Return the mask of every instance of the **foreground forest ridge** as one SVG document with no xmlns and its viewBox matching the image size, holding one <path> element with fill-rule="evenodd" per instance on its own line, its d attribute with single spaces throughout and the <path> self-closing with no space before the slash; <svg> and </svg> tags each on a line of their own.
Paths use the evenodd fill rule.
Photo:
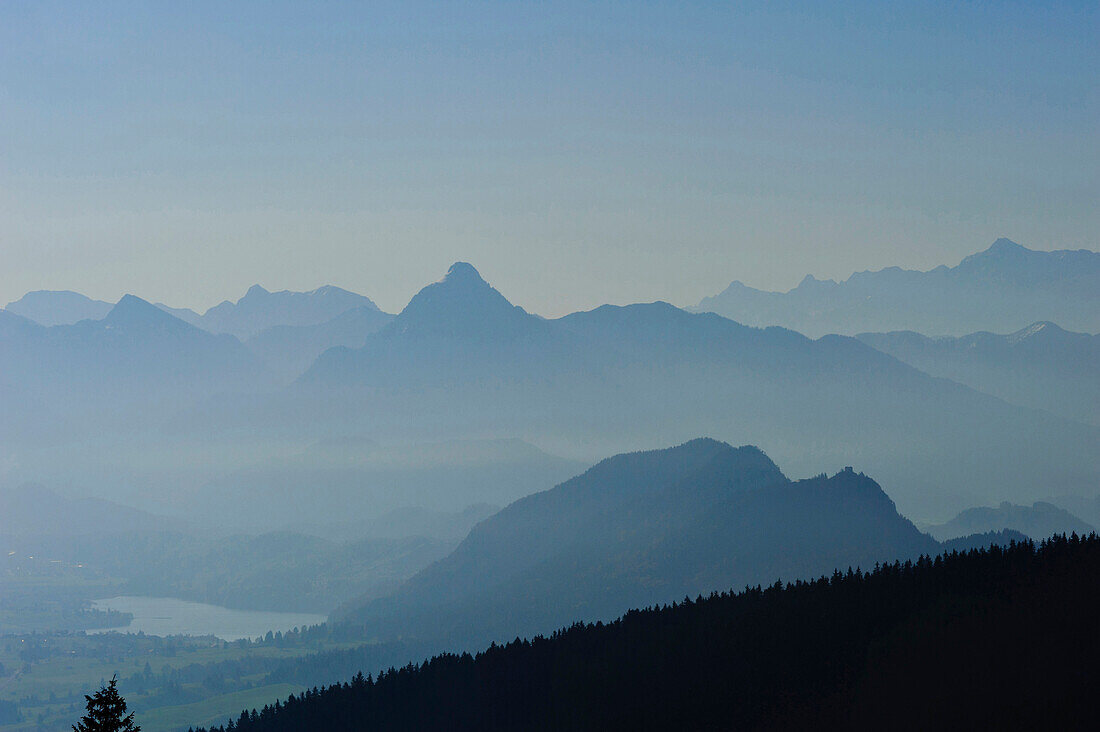
<svg viewBox="0 0 1100 732">
<path fill-rule="evenodd" d="M 866 573 L 850 569 L 816 580 L 724 593 L 631 612 L 608 624 L 577 624 L 552 635 L 492 646 L 476 655 L 443 654 L 424 662 L 309 691 L 263 709 L 246 711 L 235 721 L 207 732 L 278 732 L 294 730 L 772 729 L 783 728 L 915 729 L 1080 728 L 1094 716 L 1093 693 L 1100 676 L 1095 661 L 1100 642 L 1093 615 L 1100 593 L 1094 578 L 1100 570 L 1100 537 L 1056 537 L 1037 545 L 1029 541 L 886 564 Z"/>
</svg>

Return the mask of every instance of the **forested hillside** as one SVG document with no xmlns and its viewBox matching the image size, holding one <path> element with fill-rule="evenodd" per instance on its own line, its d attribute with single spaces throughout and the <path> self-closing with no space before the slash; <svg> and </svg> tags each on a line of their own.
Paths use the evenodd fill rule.
<svg viewBox="0 0 1100 732">
<path fill-rule="evenodd" d="M 885 565 L 867 573 L 848 570 L 815 581 L 688 599 L 675 605 L 632 611 L 610 624 L 578 624 L 551 635 L 492 647 L 476 655 L 440 655 L 426 662 L 305 693 L 258 712 L 253 709 L 217 732 L 280 732 L 284 730 L 747 729 L 806 728 L 903 729 L 1083 728 L 1094 720 L 1094 693 L 1100 673 L 1095 662 L 1100 643 L 1092 612 L 1100 598 L 1100 538 L 1071 536 L 1036 544 L 1028 542 Z"/>
</svg>

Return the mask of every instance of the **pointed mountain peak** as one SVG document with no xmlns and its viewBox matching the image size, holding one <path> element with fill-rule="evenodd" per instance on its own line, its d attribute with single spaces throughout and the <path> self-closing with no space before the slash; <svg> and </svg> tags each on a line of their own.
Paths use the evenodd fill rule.
<svg viewBox="0 0 1100 732">
<path fill-rule="evenodd" d="M 976 269 L 994 271 L 1004 271 L 1005 267 L 1017 267 L 1025 266 L 1034 252 L 1011 240 L 1002 237 L 997 239 L 988 249 L 968 256 L 963 259 L 959 266 L 964 269 Z"/>
<path fill-rule="evenodd" d="M 811 274 L 807 274 L 795 289 L 798 290 L 804 290 L 810 288 L 823 288 L 837 285 L 836 281 L 829 279 L 819 279 Z"/>
<path fill-rule="evenodd" d="M 1026 248 L 1019 244 L 1007 238 L 1001 237 L 996 240 L 989 248 L 987 251 L 992 253 L 1026 251 Z"/>
<path fill-rule="evenodd" d="M 130 312 L 139 312 L 146 311 L 150 313 L 157 312 L 162 312 L 151 303 L 141 298 L 131 294 L 125 294 L 115 305 L 110 312 L 109 317 Z"/>
<path fill-rule="evenodd" d="M 451 265 L 442 281 L 447 282 L 463 282 L 482 283 L 487 284 L 473 265 L 469 263 L 460 261 Z"/>
<path fill-rule="evenodd" d="M 258 284 L 254 284 L 245 292 L 244 298 L 260 296 L 270 294 L 265 288 Z"/>
<path fill-rule="evenodd" d="M 1072 335 L 1054 323 L 1047 321 L 1039 321 L 1009 335 L 1007 340 L 1012 344 L 1017 344 L 1030 339 L 1038 339 L 1047 340 L 1060 338 L 1068 336 L 1077 338 L 1076 334 Z"/>
<path fill-rule="evenodd" d="M 107 317 L 109 319 L 116 319 L 128 317 L 135 315 L 144 315 L 148 317 L 155 317 L 166 314 L 154 305 L 137 296 L 130 294 L 126 294 L 114 305 Z"/>
<path fill-rule="evenodd" d="M 1032 251 L 1009 239 L 1001 237 L 997 239 L 990 247 L 985 250 L 969 256 L 962 261 L 964 262 L 998 261 L 1007 258 L 1012 258 Z"/>
<path fill-rule="evenodd" d="M 128 294 L 123 296 L 102 321 L 107 327 L 164 326 L 175 327 L 182 326 L 190 328 L 188 324 L 149 302 L 132 294 Z"/>
<path fill-rule="evenodd" d="M 473 266 L 464 262 L 456 262 L 449 269 L 444 278 L 425 287 L 415 295 L 391 326 L 391 331 L 405 333 L 430 333 L 434 335 L 473 337 L 492 337 L 504 334 L 515 334 L 541 320 L 509 302 L 503 295 L 485 281 Z"/>
</svg>

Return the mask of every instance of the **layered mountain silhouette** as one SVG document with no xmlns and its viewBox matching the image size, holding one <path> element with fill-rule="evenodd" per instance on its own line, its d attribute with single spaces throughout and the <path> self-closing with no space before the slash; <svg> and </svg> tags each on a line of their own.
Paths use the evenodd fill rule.
<svg viewBox="0 0 1100 732">
<path fill-rule="evenodd" d="M 307 292 L 282 291 L 270 292 L 259 285 L 253 285 L 237 302 L 225 301 L 211 308 L 201 315 L 190 310 L 170 308 L 164 305 L 157 305 L 184 320 L 213 333 L 228 333 L 244 340 L 275 326 L 305 326 L 321 324 L 355 308 L 366 308 L 378 312 L 377 306 L 367 297 L 330 285 Z"/>
<path fill-rule="evenodd" d="M 23 316 L 7 310 L 0 309 L 0 337 L 14 337 L 38 331 L 41 327 L 39 324 Z"/>
<path fill-rule="evenodd" d="M 45 327 L 6 313 L 0 320 L 0 382 L 22 393 L 22 408 L 8 414 L 8 418 L 20 418 L 24 428 L 48 418 L 54 428 L 76 427 L 77 416 L 98 418 L 102 427 L 129 408 L 162 409 L 185 404 L 211 393 L 251 390 L 264 381 L 263 365 L 233 336 L 217 336 L 181 321 L 140 298 L 127 294 L 101 320 L 83 320 L 74 324 Z M 9 422 L 5 427 L 13 429 L 20 425 Z"/>
<path fill-rule="evenodd" d="M 392 321 L 394 316 L 383 312 L 372 306 L 358 306 L 344 312 L 325 322 L 308 325 L 276 325 L 260 332 L 245 341 L 245 345 L 285 382 L 289 383 L 306 371 L 321 353 L 333 347 L 359 348 L 365 344 L 366 337 L 380 329 Z"/>
<path fill-rule="evenodd" d="M 1074 495 L 1061 495 L 1048 498 L 1048 502 L 1065 509 L 1075 516 L 1094 526 L 1100 526 L 1100 495 L 1093 494 L 1088 496 Z"/>
<path fill-rule="evenodd" d="M 284 326 L 295 327 L 323 325 L 350 311 L 360 310 L 374 315 L 379 326 L 391 317 L 384 313 L 367 297 L 330 285 L 306 292 L 285 291 L 271 292 L 255 284 L 237 302 L 225 301 L 201 314 L 189 308 L 176 308 L 157 302 L 157 308 L 185 322 L 216 334 L 228 333 L 245 340 L 272 328 Z M 19 299 L 8 304 L 5 310 L 44 326 L 71 325 L 83 320 L 102 320 L 115 307 L 111 303 L 95 300 L 77 292 L 41 290 L 29 292 Z M 336 337 L 324 346 L 343 345 L 346 338 Z"/>
<path fill-rule="evenodd" d="M 392 597 L 345 609 L 343 621 L 362 624 L 373 637 L 428 637 L 473 644 L 550 630 L 577 620 L 607 619 L 633 607 L 669 602 L 688 595 L 831 572 L 835 567 L 859 566 L 932 552 L 938 544 L 897 513 L 894 504 L 873 480 L 847 469 L 833 477 L 790 482 L 767 456 L 755 447 L 735 448 L 715 440 L 697 439 L 670 449 L 614 456 L 555 488 L 523 498 L 476 526 L 452 554 L 413 577 Z"/>
<path fill-rule="evenodd" d="M 1037 541 L 1045 540 L 1056 534 L 1076 534 L 1083 536 L 1095 532 L 1096 528 L 1064 509 L 1047 502 L 1036 502 L 1030 506 L 1002 502 L 998 507 L 976 507 L 965 510 L 946 523 L 926 527 L 927 532 L 941 541 L 974 534 L 1008 529 L 1020 532 Z"/>
<path fill-rule="evenodd" d="M 235 338 L 214 335 L 169 315 L 146 301 L 132 295 L 126 295 L 100 321 L 83 321 L 72 326 L 49 329 L 46 333 L 49 346 L 61 350 L 52 362 L 75 364 L 84 377 L 119 383 L 121 387 L 132 389 L 144 385 L 153 386 L 194 387 L 202 390 L 238 388 L 256 378 L 257 362 Z"/>
<path fill-rule="evenodd" d="M 73 498 L 61 495 L 41 485 L 33 484 L 21 484 L 13 486 L 0 486 L 0 537 L 11 539 L 18 537 L 55 537 L 78 538 L 83 541 L 87 536 L 126 533 L 151 533 L 177 527 L 174 521 L 132 508 L 96 498 Z"/>
<path fill-rule="evenodd" d="M 417 536 L 425 536 L 458 542 L 465 537 L 476 524 L 496 513 L 501 507 L 485 503 L 477 503 L 455 512 L 444 512 L 415 507 L 399 509 L 395 509 L 359 528 L 363 535 L 380 538 L 403 538 Z"/>
<path fill-rule="evenodd" d="M 808 275 L 799 286 L 785 293 L 756 290 L 736 281 L 720 294 L 703 299 L 695 310 L 714 312 L 750 325 L 782 325 L 814 337 L 830 333 L 852 334 L 869 331 L 911 330 L 931 335 L 959 335 L 979 331 L 1012 332 L 1034 321 L 1053 321 L 1073 331 L 1100 333 L 1100 253 L 1087 250 L 1033 251 L 1002 237 L 985 251 L 967 257 L 956 267 L 941 266 L 926 272 L 894 268 L 856 273 L 843 282 L 818 280 Z"/>
<path fill-rule="evenodd" d="M 549 321 L 515 307 L 465 264 L 458 264 L 441 281 L 428 286 L 391 323 L 367 338 L 362 349 L 336 348 L 325 352 L 292 390 L 295 415 L 314 409 L 349 432 L 363 422 L 384 433 L 407 435 L 521 436 L 559 453 L 584 458 L 644 445 L 667 444 L 701 432 L 764 445 L 795 472 L 811 473 L 822 461 L 836 465 L 859 462 L 891 484 L 896 499 L 914 515 L 936 519 L 991 498 L 1039 498 L 1038 486 L 1045 483 L 1081 488 L 1083 477 L 1100 475 L 1100 459 L 1091 453 L 1100 431 L 1018 407 L 923 373 L 852 338 L 833 336 L 812 340 L 784 328 L 751 328 L 710 313 L 692 314 L 663 303 L 603 307 Z"/>
<path fill-rule="evenodd" d="M 467 263 L 459 262 L 451 266 L 444 278 L 423 288 L 389 324 L 368 338 L 360 349 L 336 348 L 325 352 L 301 380 L 307 384 L 333 384 L 400 387 L 453 385 L 462 382 L 521 377 L 518 371 L 562 367 L 561 354 L 570 351 L 571 340 L 546 321 L 510 303 L 504 296 L 482 279 L 474 267 Z M 541 360 L 547 357 L 555 358 L 552 363 Z"/>
<path fill-rule="evenodd" d="M 1068 332 L 1050 322 L 1039 322 L 1007 335 L 980 332 L 957 338 L 949 337 L 932 338 L 909 331 L 859 334 L 858 339 L 931 375 L 945 377 L 1016 404 L 1049 411 L 1073 419 L 1100 425 L 1100 336 Z"/>
<path fill-rule="evenodd" d="M 112 307 L 110 303 L 91 299 L 82 294 L 70 291 L 53 291 L 43 290 L 26 293 L 22 298 L 7 305 L 6 310 L 26 318 L 44 326 L 63 325 L 71 324 L 87 319 L 97 320 L 105 317 Z"/>
<path fill-rule="evenodd" d="M 443 279 L 423 288 L 400 313 L 390 330 L 393 334 L 424 338 L 436 337 L 454 339 L 504 339 L 527 336 L 538 330 L 541 320 L 512 304 L 494 288 L 484 281 L 473 266 L 464 262 L 457 262 L 451 266 Z"/>
<path fill-rule="evenodd" d="M 230 334 L 214 335 L 132 295 L 121 300 L 105 318 L 46 328 L 8 311 L 0 311 L 0 395 L 6 408 L 4 460 L 18 467 L 18 479 L 65 483 L 152 495 L 139 486 L 204 485 L 276 455 L 293 454 L 320 439 L 363 434 L 396 444 L 518 438 L 569 460 L 589 463 L 599 456 L 711 434 L 731 442 L 760 444 L 796 475 L 808 475 L 825 465 L 858 464 L 891 486 L 891 494 L 906 513 L 922 520 L 943 521 L 966 507 L 1008 500 L 1027 503 L 1051 495 L 1089 495 L 1100 478 L 1100 429 L 1015 405 L 916 369 L 853 338 L 833 336 L 812 340 L 784 327 L 752 328 L 711 313 L 689 313 L 665 303 L 607 306 L 549 321 L 512 304 L 466 263 L 456 263 L 443 279 L 426 287 L 394 318 L 362 304 L 315 325 L 276 326 L 242 344 Z M 264 294 L 254 289 L 241 303 L 299 303 L 345 297 L 336 291 Z M 315 352 L 333 343 L 290 388 L 278 391 Z M 501 497 L 468 495 L 448 511 L 476 502 L 502 503 Z M 305 483 L 286 486 L 292 497 L 315 484 L 300 473 Z M 60 460 L 58 433 L 68 440 L 71 452 Z M 135 429 L 149 448 L 136 458 Z M 238 303 L 231 312 L 247 315 L 252 307 Z M 220 463 L 213 460 L 208 445 L 217 445 Z"/>
</svg>

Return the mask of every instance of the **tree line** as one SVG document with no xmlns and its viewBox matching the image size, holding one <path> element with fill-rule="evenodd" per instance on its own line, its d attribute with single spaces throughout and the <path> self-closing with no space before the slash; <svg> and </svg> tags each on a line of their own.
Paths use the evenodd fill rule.
<svg viewBox="0 0 1100 732">
<path fill-rule="evenodd" d="M 1100 537 L 1055 537 L 1038 545 L 1028 541 L 881 565 L 866 573 L 854 568 L 815 580 L 721 593 L 633 611 L 610 623 L 576 624 L 548 636 L 517 640 L 473 654 L 442 654 L 425 661 L 305 692 L 204 732 L 279 732 L 294 730 L 714 729 L 843 726 L 851 728 L 1026 727 L 1076 726 L 1091 718 L 1100 635 L 1092 615 L 1100 597 Z"/>
</svg>

